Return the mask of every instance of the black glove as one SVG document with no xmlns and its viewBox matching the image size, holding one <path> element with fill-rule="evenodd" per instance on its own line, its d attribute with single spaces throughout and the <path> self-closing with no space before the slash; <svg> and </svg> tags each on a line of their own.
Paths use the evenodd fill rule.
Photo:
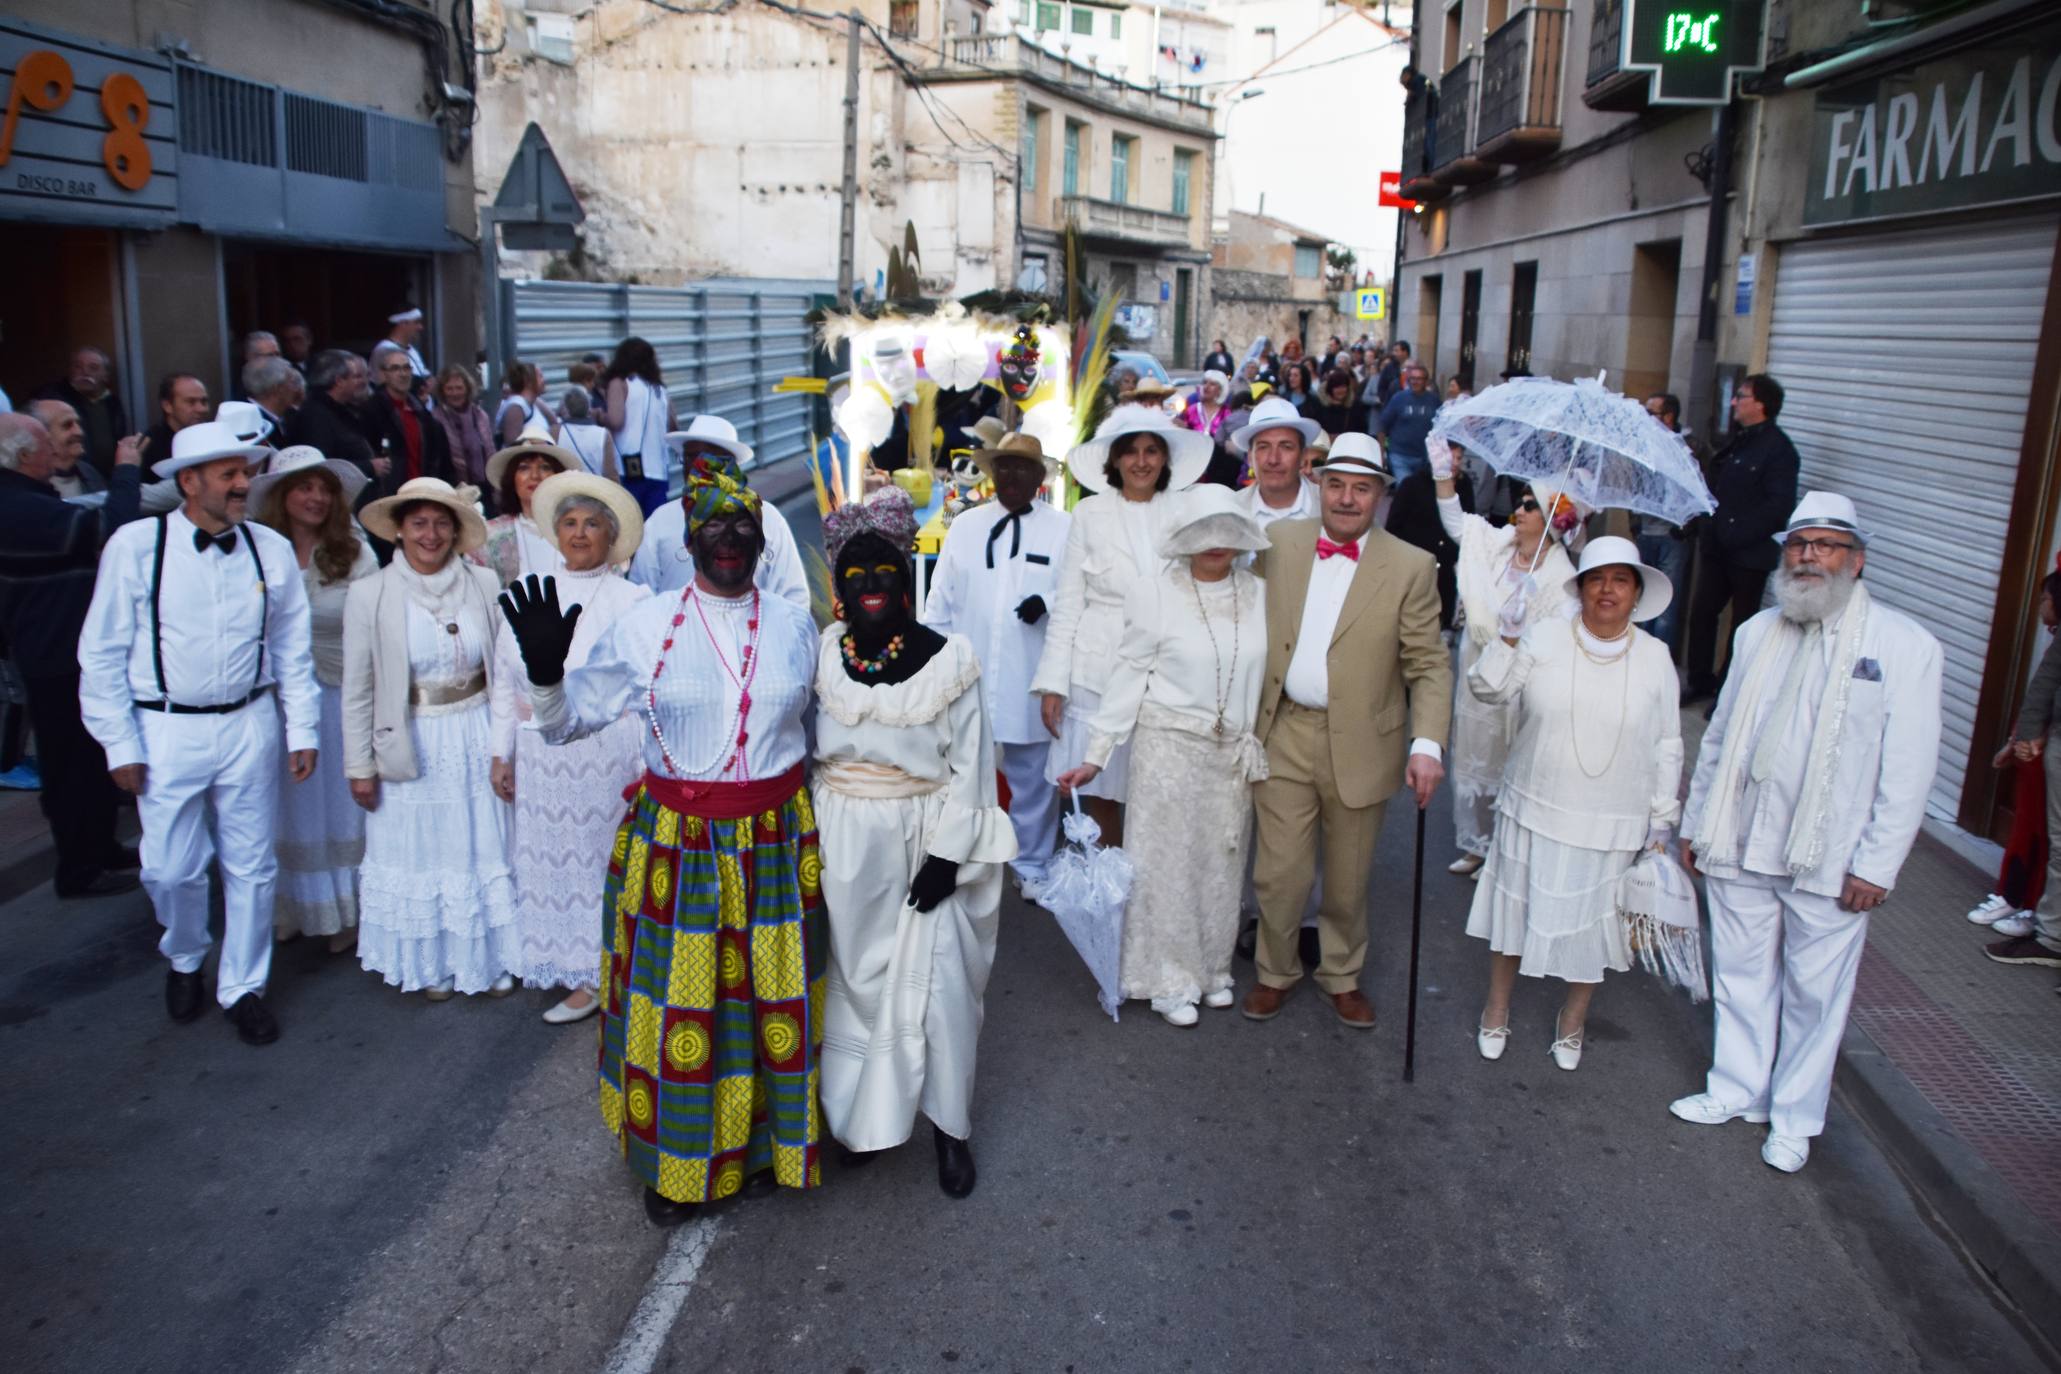
<svg viewBox="0 0 2061 1374">
<path fill-rule="evenodd" d="M 1015 609 L 1015 613 L 1024 624 L 1034 624 L 1045 615 L 1047 607 L 1041 596 L 1033 595 L 1024 599 Z"/>
<path fill-rule="evenodd" d="M 582 606 L 561 614 L 553 576 L 540 579 L 533 574 L 510 585 L 501 595 L 498 603 L 518 643 L 530 681 L 537 686 L 555 685 L 563 680 L 565 666 Z"/>
<path fill-rule="evenodd" d="M 919 912 L 928 912 L 954 893 L 957 885 L 957 862 L 932 855 L 927 857 L 912 882 L 909 899 Z"/>
</svg>

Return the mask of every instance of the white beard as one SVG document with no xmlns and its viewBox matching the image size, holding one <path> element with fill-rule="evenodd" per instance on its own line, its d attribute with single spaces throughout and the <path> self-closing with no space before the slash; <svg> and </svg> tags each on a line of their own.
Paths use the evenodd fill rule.
<svg viewBox="0 0 2061 1374">
<path fill-rule="evenodd" d="M 1859 569 L 1850 569 L 1844 572 L 1811 574 L 1792 569 L 1786 562 L 1773 573 L 1773 584 L 1778 607 L 1785 618 L 1800 625 L 1823 622 L 1839 614 L 1850 600 L 1859 576 Z"/>
</svg>

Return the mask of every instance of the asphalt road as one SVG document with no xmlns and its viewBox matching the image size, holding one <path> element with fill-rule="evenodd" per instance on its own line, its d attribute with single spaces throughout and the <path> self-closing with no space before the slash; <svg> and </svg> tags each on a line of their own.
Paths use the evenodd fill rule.
<svg viewBox="0 0 2061 1374">
<path fill-rule="evenodd" d="M 543 1026 L 544 993 L 433 1004 L 399 995 L 314 941 L 281 948 L 272 984 L 283 1040 L 251 1050 L 215 1015 L 181 1027 L 165 1020 L 155 926 L 142 896 L 59 905 L 45 886 L 0 907 L 0 1159 L 0 1350 L 9 1371 L 596 1370 L 617 1354 L 656 1270 L 677 1281 L 646 1305 L 649 1367 L 684 1371 L 978 1369 L 1098 1371 L 1233 1369 L 2023 1371 L 2053 1366 L 1912 1201 L 1875 1146 L 1841 1110 L 1804 1173 L 1785 1177 L 1759 1163 L 1757 1129 L 1677 1124 L 1665 1104 L 1701 1081 L 1709 1017 L 1639 974 L 1616 978 L 1597 996 L 1585 1063 L 1569 1075 L 1548 1060 L 1555 990 L 1525 983 L 1508 1056 L 1486 1065 L 1471 1046 L 1486 960 L 1460 932 L 1472 886 L 1444 874 L 1445 806 L 1433 808 L 1417 1082 L 1399 1082 L 1409 910 L 1410 815 L 1392 813 L 1374 881 L 1373 1033 L 1347 1032 L 1307 988 L 1265 1026 L 1220 1011 L 1182 1032 L 1135 1006 L 1112 1025 L 1049 917 L 1010 899 L 983 1037 L 975 1139 L 982 1184 L 964 1203 L 939 1194 L 926 1135 L 860 1173 L 828 1167 L 820 1192 L 723 1205 L 694 1233 L 652 1230 L 600 1124 L 593 1093 L 593 1026 Z"/>
</svg>

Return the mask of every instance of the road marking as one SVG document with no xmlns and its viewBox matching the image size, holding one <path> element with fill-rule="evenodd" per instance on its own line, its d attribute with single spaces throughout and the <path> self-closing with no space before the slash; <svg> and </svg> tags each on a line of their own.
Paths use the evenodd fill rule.
<svg viewBox="0 0 2061 1374">
<path fill-rule="evenodd" d="M 716 1218 L 703 1217 L 682 1226 L 673 1234 L 638 1304 L 603 1369 L 605 1374 L 647 1374 L 655 1368 L 668 1336 L 721 1229 Z"/>
</svg>

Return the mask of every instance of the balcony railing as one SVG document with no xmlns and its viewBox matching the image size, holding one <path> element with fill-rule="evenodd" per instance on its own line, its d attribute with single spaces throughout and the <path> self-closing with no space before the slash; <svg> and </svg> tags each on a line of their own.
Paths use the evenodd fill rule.
<svg viewBox="0 0 2061 1374">
<path fill-rule="evenodd" d="M 1420 81 L 1415 89 L 1406 98 L 1403 143 L 1399 193 L 1409 199 L 1435 199 L 1446 195 L 1448 188 L 1434 178 L 1431 171 L 1435 144 L 1434 128 L 1438 101 L 1437 91 L 1427 82 Z"/>
<path fill-rule="evenodd" d="M 1624 70 L 1620 67 L 1625 0 L 1593 0 L 1588 61 L 1582 101 L 1590 108 L 1626 112 L 1642 110 L 1647 106 L 1649 79 L 1646 72 Z"/>
<path fill-rule="evenodd" d="M 1073 220 L 1085 235 L 1159 248 L 1192 248 L 1192 223 L 1189 217 L 1130 204 L 1124 204 L 1083 196 L 1062 196 L 1054 199 L 1054 222 L 1058 225 Z"/>
<path fill-rule="evenodd" d="M 1057 87 L 1070 88 L 1085 96 L 1111 102 L 1129 112 L 1207 129 L 1213 128 L 1214 107 L 1200 100 L 1168 91 L 1134 85 L 1051 53 L 1013 33 L 947 36 L 934 63 L 918 74 L 961 80 L 981 73 L 1033 77 Z"/>
<path fill-rule="evenodd" d="M 1494 174 L 1494 165 L 1473 156 L 1477 95 L 1477 59 L 1470 55 L 1448 70 L 1440 84 L 1433 131 L 1429 170 L 1442 183 L 1455 185 L 1484 180 Z"/>
<path fill-rule="evenodd" d="M 1485 40 L 1475 148 L 1478 156 L 1498 162 L 1520 162 L 1549 152 L 1560 144 L 1561 84 L 1568 12 L 1560 7 L 1530 6 L 1521 10 Z"/>
</svg>

